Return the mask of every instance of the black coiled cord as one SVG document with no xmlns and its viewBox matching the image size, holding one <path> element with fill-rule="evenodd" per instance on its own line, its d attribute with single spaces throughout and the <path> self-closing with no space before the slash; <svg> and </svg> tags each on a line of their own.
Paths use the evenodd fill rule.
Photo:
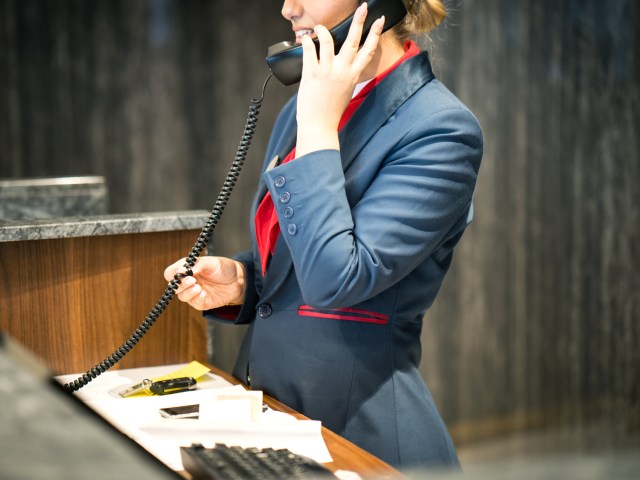
<svg viewBox="0 0 640 480">
<path fill-rule="evenodd" d="M 112 367 L 126 355 L 140 340 L 148 331 L 168 305 L 184 277 L 193 275 L 192 268 L 203 251 L 206 247 L 213 232 L 218 223 L 227 204 L 245 161 L 256 127 L 260 108 L 263 102 L 266 86 L 272 75 L 271 73 L 263 83 L 261 98 L 251 100 L 249 111 L 242 138 L 240 142 L 233 162 L 207 222 L 202 229 L 196 242 L 189 253 L 183 266 L 187 271 L 183 273 L 177 273 L 168 284 L 163 295 L 128 340 L 101 362 L 72 382 L 64 384 L 64 388 L 70 392 L 74 392 L 82 388 L 98 376 Z"/>
</svg>

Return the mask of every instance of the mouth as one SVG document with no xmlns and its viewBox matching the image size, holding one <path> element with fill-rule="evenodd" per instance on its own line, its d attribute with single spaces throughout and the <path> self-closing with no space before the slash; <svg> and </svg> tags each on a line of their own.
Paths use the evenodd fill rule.
<svg viewBox="0 0 640 480">
<path fill-rule="evenodd" d="M 301 43 L 301 40 L 303 36 L 308 35 L 314 35 L 314 32 L 315 33 L 313 29 L 301 28 L 294 31 L 297 43 Z"/>
</svg>

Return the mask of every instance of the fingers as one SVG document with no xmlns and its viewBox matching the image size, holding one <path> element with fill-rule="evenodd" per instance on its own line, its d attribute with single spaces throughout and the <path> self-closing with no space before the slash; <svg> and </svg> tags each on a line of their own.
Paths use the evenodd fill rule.
<svg viewBox="0 0 640 480">
<path fill-rule="evenodd" d="M 184 301 L 185 298 L 191 298 L 200 293 L 199 290 L 197 293 L 190 289 L 197 284 L 196 279 L 191 276 L 187 276 L 180 279 L 180 281 L 175 291 L 179 298 Z M 184 265 L 186 261 L 186 257 L 180 260 L 167 267 L 164 272 L 164 277 L 167 282 L 172 282 L 175 278 L 176 274 L 186 272 Z M 201 291 L 200 287 L 197 288 Z"/>
<path fill-rule="evenodd" d="M 354 14 L 353 21 L 351 25 L 346 39 L 340 51 L 340 55 L 345 55 L 349 58 L 354 58 L 359 49 L 364 24 L 367 14 L 367 3 L 365 2 L 357 8 Z"/>
<path fill-rule="evenodd" d="M 192 268 L 192 275 L 179 278 L 179 281 L 174 291 L 180 300 L 199 310 L 205 310 L 232 303 L 237 304 L 244 302 L 244 285 L 245 271 L 241 264 L 235 260 L 219 257 L 204 256 L 199 258 Z M 181 259 L 165 269 L 164 275 L 166 280 L 171 282 L 175 279 L 175 275 L 186 271 L 184 265 L 187 259 Z"/>
<path fill-rule="evenodd" d="M 206 295 L 202 288 L 192 277 L 188 277 L 191 282 L 187 282 L 185 278 L 178 290 L 178 297 L 181 301 L 192 304 L 191 303 L 196 301 L 200 296 L 205 297 Z M 185 284 L 189 283 L 190 285 Z"/>
<path fill-rule="evenodd" d="M 303 53 L 303 73 L 313 71 L 318 65 L 318 59 L 316 50 L 315 45 L 313 41 L 309 35 L 304 35 L 301 40 Z"/>
<path fill-rule="evenodd" d="M 207 295 L 199 284 L 194 276 L 186 276 L 181 278 L 175 292 L 180 300 L 199 310 L 205 309 Z M 172 281 L 177 273 L 185 273 L 186 269 L 184 266 L 187 258 L 183 258 L 165 269 L 164 276 L 167 281 Z M 198 275 L 202 267 L 197 264 L 192 269 L 194 275 Z"/>
<path fill-rule="evenodd" d="M 340 59 L 341 64 L 350 66 L 353 72 L 358 74 L 364 70 L 374 56 L 383 28 L 385 19 L 384 15 L 373 23 L 364 43 L 360 46 L 365 20 L 367 16 L 367 4 L 363 3 L 356 10 L 345 42 L 336 56 L 334 49 L 334 43 L 331 34 L 327 28 L 318 24 L 314 29 L 320 46 L 318 55 L 315 45 L 310 36 L 306 35 L 302 38 L 303 58 L 303 72 L 314 72 L 320 67 L 330 69 L 334 59 Z"/>
<path fill-rule="evenodd" d="M 222 265 L 220 258 L 216 257 L 201 257 L 191 269 L 191 275 L 196 276 L 200 275 L 207 276 L 212 276 L 220 272 Z M 165 280 L 169 281 L 173 280 L 176 274 L 181 273 L 186 274 L 187 270 L 185 266 L 187 259 L 184 258 L 174 263 L 165 269 L 164 274 Z M 181 278 L 183 282 L 189 278 L 189 276 Z"/>
<path fill-rule="evenodd" d="M 183 272 L 184 274 L 185 270 L 183 266 L 186 261 L 186 258 L 182 258 L 184 259 L 179 260 L 166 268 L 164 272 L 164 277 L 167 282 L 171 281 L 178 272 Z"/>
<path fill-rule="evenodd" d="M 357 52 L 352 64 L 356 70 L 361 71 L 368 65 L 375 53 L 384 26 L 385 18 L 383 15 L 373 23 L 369 33 L 362 47 Z"/>
<path fill-rule="evenodd" d="M 320 45 L 320 49 L 319 58 L 320 64 L 327 66 L 330 64 L 335 55 L 334 48 L 334 44 L 333 39 L 328 29 L 322 25 L 317 25 L 314 29 Z"/>
<path fill-rule="evenodd" d="M 331 61 L 335 56 L 333 39 L 328 29 L 322 25 L 315 25 L 314 30 L 320 46 L 319 51 L 319 56 L 310 36 L 306 35 L 302 38 L 303 58 L 303 66 L 306 67 L 319 63 L 324 64 Z M 348 59 L 353 59 L 359 50 L 365 21 L 368 11 L 367 3 L 363 2 L 356 10 L 346 39 L 340 50 L 340 54 Z M 373 24 L 371 31 L 374 37 L 379 36 L 382 28 L 378 29 Z M 370 32 L 368 38 L 372 36 Z"/>
</svg>

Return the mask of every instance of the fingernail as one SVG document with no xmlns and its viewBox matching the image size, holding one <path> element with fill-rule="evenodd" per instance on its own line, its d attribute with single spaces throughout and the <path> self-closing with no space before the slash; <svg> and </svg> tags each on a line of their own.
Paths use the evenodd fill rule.
<svg viewBox="0 0 640 480">
<path fill-rule="evenodd" d="M 366 17 L 367 10 L 368 6 L 366 2 L 364 2 L 358 7 L 356 12 L 359 18 L 361 19 Z"/>
</svg>

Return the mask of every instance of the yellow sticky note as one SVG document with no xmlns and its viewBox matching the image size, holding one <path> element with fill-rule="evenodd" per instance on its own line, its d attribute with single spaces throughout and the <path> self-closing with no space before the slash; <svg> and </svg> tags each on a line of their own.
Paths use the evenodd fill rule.
<svg viewBox="0 0 640 480">
<path fill-rule="evenodd" d="M 197 361 L 193 361 L 185 366 L 171 373 L 153 379 L 153 381 L 157 381 L 166 380 L 184 377 L 191 377 L 197 379 L 210 371 L 210 369 Z"/>
<path fill-rule="evenodd" d="M 192 361 L 191 363 L 171 373 L 158 377 L 152 379 L 152 381 L 170 380 L 171 379 L 186 377 L 191 377 L 197 380 L 211 370 L 209 368 L 196 361 Z M 131 387 L 130 387 L 123 392 L 118 392 L 121 396 L 129 398 L 149 395 L 149 393 L 146 389 L 142 388 L 143 384 L 141 383 Z"/>
</svg>

